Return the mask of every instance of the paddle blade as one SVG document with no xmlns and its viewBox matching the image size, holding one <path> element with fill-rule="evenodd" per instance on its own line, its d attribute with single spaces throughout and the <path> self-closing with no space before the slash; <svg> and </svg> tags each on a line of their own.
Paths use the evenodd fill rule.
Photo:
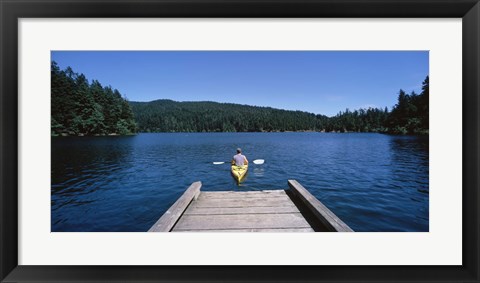
<svg viewBox="0 0 480 283">
<path fill-rule="evenodd" d="M 261 159 L 256 159 L 258 160 L 254 160 L 253 163 L 259 165 L 264 164 L 265 160 Z"/>
<path fill-rule="evenodd" d="M 224 162 L 213 162 L 213 164 L 217 165 L 226 163 Z"/>
</svg>

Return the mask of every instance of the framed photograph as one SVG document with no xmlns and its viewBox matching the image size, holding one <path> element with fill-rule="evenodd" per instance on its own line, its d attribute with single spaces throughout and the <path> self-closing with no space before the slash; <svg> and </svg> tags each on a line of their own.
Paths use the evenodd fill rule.
<svg viewBox="0 0 480 283">
<path fill-rule="evenodd" d="M 331 281 L 479 281 L 478 159 L 480 5 L 477 0 L 355 1 L 156 1 L 37 1 L 1 1 L 1 82 L 1 252 L 0 277 L 2 282 L 53 281 L 151 281 L 155 282 L 238 281 L 326 282 Z"/>
</svg>

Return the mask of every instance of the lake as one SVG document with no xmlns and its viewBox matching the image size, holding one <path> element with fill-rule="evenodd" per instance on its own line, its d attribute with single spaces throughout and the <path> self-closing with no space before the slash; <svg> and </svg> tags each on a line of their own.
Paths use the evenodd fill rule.
<svg viewBox="0 0 480 283">
<path fill-rule="evenodd" d="M 85 232 L 100 231 L 122 232 L 131 231 L 147 231 L 194 181 L 202 181 L 202 191 L 234 191 L 288 189 L 287 179 L 296 179 L 355 231 L 429 231 L 429 149 L 428 136 L 398 136 L 370 133 L 156 133 L 120 137 L 52 137 L 51 231 L 56 232 L 81 231 Z M 213 162 L 230 161 L 237 147 L 241 148 L 251 163 L 245 181 L 238 186 L 231 175 L 229 163 L 214 166 Z M 265 164 L 256 165 L 251 162 L 255 159 L 265 159 Z"/>
</svg>

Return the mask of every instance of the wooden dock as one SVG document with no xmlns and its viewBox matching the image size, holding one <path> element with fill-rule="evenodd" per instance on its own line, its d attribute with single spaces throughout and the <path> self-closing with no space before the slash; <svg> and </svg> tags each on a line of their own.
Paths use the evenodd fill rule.
<svg viewBox="0 0 480 283">
<path fill-rule="evenodd" d="M 231 191 L 209 192 L 201 192 L 201 182 L 195 182 L 184 193 L 150 229 L 149 232 L 317 232 L 352 232 L 354 231 L 295 180 L 288 180 L 289 190 L 273 190 L 238 192 Z"/>
</svg>

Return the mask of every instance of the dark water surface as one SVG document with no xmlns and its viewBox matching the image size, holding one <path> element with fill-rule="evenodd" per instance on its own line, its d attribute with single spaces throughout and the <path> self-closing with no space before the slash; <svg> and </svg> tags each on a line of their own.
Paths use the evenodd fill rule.
<svg viewBox="0 0 480 283">
<path fill-rule="evenodd" d="M 429 231 L 429 196 L 428 137 L 393 136 L 379 134 L 283 133 L 161 133 L 122 137 L 82 137 L 52 138 L 52 170 L 51 211 L 52 231 L 146 231 L 176 200 L 193 181 L 203 181 L 202 191 L 230 190 L 235 191 L 274 189 L 287 189 L 287 179 L 296 179 L 352 228 L 356 231 Z M 249 160 L 265 159 L 265 165 L 251 164 L 245 182 L 238 186 L 231 177 L 229 164 L 213 165 L 213 161 L 230 161 L 237 147 L 241 147 Z"/>
</svg>

